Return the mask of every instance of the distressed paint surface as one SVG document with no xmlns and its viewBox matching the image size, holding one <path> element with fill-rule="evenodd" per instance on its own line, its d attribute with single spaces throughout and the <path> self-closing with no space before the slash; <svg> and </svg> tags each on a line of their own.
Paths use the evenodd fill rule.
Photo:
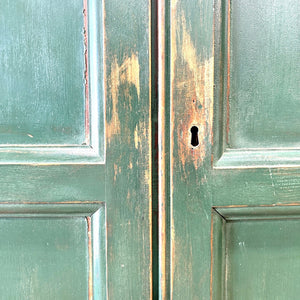
<svg viewBox="0 0 300 300">
<path fill-rule="evenodd" d="M 151 152 L 151 72 L 151 51 L 150 47 L 151 29 L 151 7 L 149 1 L 130 1 L 122 2 L 113 0 L 105 2 L 105 11 L 106 17 L 105 30 L 106 55 L 105 59 L 106 69 L 106 121 L 107 153 L 106 176 L 107 212 L 107 255 L 108 277 L 108 298 L 113 299 L 152 299 L 152 259 L 151 230 L 152 214 L 151 200 L 152 180 L 151 165 L 152 161 Z"/>
<path fill-rule="evenodd" d="M 160 31 L 166 42 L 165 51 L 170 65 L 166 64 L 161 67 L 167 75 L 159 79 L 166 85 L 159 105 L 170 106 L 170 111 L 161 109 L 171 128 L 165 132 L 169 147 L 161 150 L 166 159 L 162 160 L 161 185 L 164 191 L 168 191 L 166 183 L 170 177 L 170 194 L 162 193 L 160 201 L 164 215 L 164 227 L 167 237 L 160 240 L 167 243 L 164 248 L 168 253 L 161 264 L 161 270 L 166 270 L 165 263 L 170 255 L 169 269 L 170 281 L 162 274 L 160 299 L 275 299 L 279 294 L 283 298 L 297 299 L 298 262 L 296 257 L 298 252 L 297 231 L 300 188 L 298 148 L 282 149 L 298 143 L 294 128 L 299 124 L 294 120 L 295 110 L 289 119 L 287 111 L 297 105 L 293 97 L 299 93 L 298 70 L 281 68 L 272 78 L 270 74 L 281 64 L 280 55 L 292 51 L 290 56 L 284 55 L 285 66 L 296 65 L 299 46 L 298 32 L 299 8 L 298 2 L 279 3 L 272 7 L 271 2 L 233 3 L 229 1 L 214 1 L 196 1 L 165 1 L 168 31 Z M 239 50 L 242 42 L 245 50 L 255 53 L 261 48 L 271 55 L 265 58 L 257 57 L 267 64 L 273 61 L 272 68 L 265 74 L 259 62 L 254 68 L 260 75 L 264 91 L 252 89 L 254 69 L 242 62 L 249 56 L 241 54 L 230 62 L 230 55 Z M 234 130 L 242 130 L 246 128 L 257 128 L 261 128 L 255 134 L 265 148 L 259 150 L 231 149 L 229 142 Z M 273 18 L 261 18 L 258 22 L 275 22 L 276 26 L 271 26 L 266 39 L 257 34 L 250 37 L 239 32 L 239 22 L 244 22 L 241 31 L 256 28 L 257 9 Z M 268 102 L 262 100 L 266 94 L 279 95 L 289 81 L 288 94 L 272 102 L 272 107 L 268 111 Z M 274 136 L 284 133 L 276 146 L 270 130 L 268 138 L 263 138 L 270 123 L 280 125 L 274 127 Z M 238 208 L 241 220 L 237 219 L 235 212 L 230 211 L 230 219 L 218 212 L 219 207 Z M 191 126 L 198 126 L 199 147 L 191 147 Z M 239 104 L 231 102 L 245 90 L 255 101 L 248 102 L 241 98 Z M 270 210 L 282 206 L 280 221 L 271 219 L 278 214 Z M 237 75 L 238 70 L 243 72 L 242 90 L 233 80 L 240 80 Z M 256 112 L 252 117 L 241 117 L 237 112 L 237 104 L 243 113 Z M 288 293 L 271 286 L 277 282 L 282 286 L 290 286 Z M 248 147 L 250 138 L 241 133 L 242 147 Z M 275 44 L 285 36 L 292 40 L 291 47 L 284 43 Z M 287 242 L 280 245 L 279 253 L 276 237 Z M 285 274 L 280 280 L 276 277 L 278 273 Z M 284 85 L 271 85 L 274 80 Z M 278 262 L 283 256 L 287 263 Z M 258 119 L 262 122 L 256 125 L 254 120 Z M 285 144 L 282 140 L 289 140 L 291 144 Z M 281 110 L 283 100 L 286 106 Z M 286 25 L 290 23 L 291 31 Z M 250 290 L 245 282 L 249 282 Z"/>
<path fill-rule="evenodd" d="M 121 133 L 121 126 L 119 116 L 118 102 L 119 96 L 119 90 L 121 86 L 126 86 L 123 92 L 126 97 L 129 106 L 131 106 L 132 95 L 130 95 L 130 88 L 132 87 L 136 89 L 137 96 L 138 100 L 140 96 L 140 85 L 139 80 L 140 72 L 140 68 L 137 55 L 134 53 L 129 57 L 125 59 L 119 67 L 118 62 L 116 56 L 112 62 L 110 78 L 109 83 L 109 87 L 112 99 L 111 118 L 107 125 L 107 130 L 106 128 L 108 143 L 109 145 L 112 137 Z M 134 138 L 136 149 L 137 147 L 138 139 L 137 132 L 135 130 L 135 134 Z M 128 86 L 125 85 L 128 84 Z"/>
<path fill-rule="evenodd" d="M 210 151 L 212 140 L 213 96 L 213 80 L 212 3 L 192 1 L 170 1 L 169 7 L 170 11 L 170 74 L 169 72 L 171 89 L 170 102 L 171 109 L 170 157 L 170 182 L 171 186 L 170 197 L 170 231 L 168 232 L 170 241 L 170 285 L 165 288 L 170 288 L 170 292 L 164 291 L 165 295 L 170 294 L 171 299 L 209 299 L 210 262 L 205 259 L 205 254 L 209 257 L 210 249 L 210 244 L 201 243 L 201 238 L 205 233 L 210 231 L 209 212 L 209 199 L 205 199 L 201 187 L 206 181 L 205 173 L 203 168 L 210 165 Z M 199 147 L 191 147 L 191 126 L 198 126 L 198 133 Z"/>
<path fill-rule="evenodd" d="M 176 3 L 174 3 L 172 8 L 174 14 L 172 20 L 173 20 L 171 29 L 172 35 L 171 62 L 171 83 L 176 91 L 176 98 L 177 102 L 174 106 L 175 108 L 172 113 L 173 120 L 172 124 L 176 124 L 176 115 L 182 113 L 181 119 L 178 123 L 178 127 L 172 130 L 177 133 L 177 139 L 181 141 L 178 145 L 179 156 L 183 165 L 185 165 L 187 159 L 192 159 L 196 169 L 200 166 L 205 157 L 206 141 L 211 142 L 212 135 L 213 99 L 213 57 L 205 59 L 197 55 L 197 51 L 188 31 L 187 24 L 184 13 L 176 10 Z M 198 130 L 199 147 L 193 148 L 191 144 L 191 135 L 190 128 L 197 125 Z M 191 151 L 187 151 L 186 145 L 190 145 Z"/>
<path fill-rule="evenodd" d="M 0 235 L 6 242 L 1 246 L 5 283 L 0 294 L 6 298 L 53 299 L 152 299 L 151 193 L 152 185 L 151 160 L 151 57 L 150 48 L 151 20 L 150 3 L 145 1 L 106 1 L 82 0 L 60 3 L 44 3 L 20 0 L 16 3 L 4 2 L 0 22 L 6 33 L 0 38 L 14 49 L 3 49 L 0 61 L 10 72 L 14 69 L 13 81 L 9 76 L 2 79 L 14 82 L 14 86 L 3 83 L 2 88 L 11 88 L 11 92 L 27 95 L 21 102 L 11 102 L 1 111 L 4 115 L 9 109 L 18 114 L 21 126 L 28 121 L 38 128 L 36 133 L 28 132 L 24 139 L 17 136 L 13 142 L 6 135 L 1 143 L 15 145 L 0 149 L 1 190 L 0 201 Z M 69 122 L 80 134 L 49 135 L 44 127 L 49 127 L 50 119 L 58 123 Z M 59 66 L 49 63 L 47 52 L 53 45 L 55 57 L 63 59 Z M 21 72 L 23 67 L 34 71 L 39 80 L 34 83 L 34 89 L 30 89 L 31 77 Z M 14 59 L 25 57 L 21 65 L 14 65 Z M 16 76 L 30 85 L 21 85 Z M 30 113 L 22 114 L 18 111 L 28 109 Z M 10 133 L 8 126 L 3 126 L 3 131 Z M 21 37 L 11 42 L 11 37 Z M 105 118 L 102 110 L 106 104 Z M 46 46 L 40 41 L 51 43 Z M 14 121 L 9 115 L 6 120 Z M 53 72 L 48 74 L 48 66 Z M 12 24 L 9 28 L 5 21 Z M 3 102 L 5 94 L 1 93 Z M 46 90 L 44 84 L 47 80 Z"/>
</svg>

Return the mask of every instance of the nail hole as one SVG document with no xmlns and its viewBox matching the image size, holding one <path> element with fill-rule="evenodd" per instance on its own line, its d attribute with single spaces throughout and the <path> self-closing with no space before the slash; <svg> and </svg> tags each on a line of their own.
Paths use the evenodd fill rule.
<svg viewBox="0 0 300 300">
<path fill-rule="evenodd" d="M 191 134 L 191 144 L 193 147 L 197 147 L 199 145 L 198 132 L 199 131 L 197 126 L 192 126 L 190 130 Z"/>
</svg>

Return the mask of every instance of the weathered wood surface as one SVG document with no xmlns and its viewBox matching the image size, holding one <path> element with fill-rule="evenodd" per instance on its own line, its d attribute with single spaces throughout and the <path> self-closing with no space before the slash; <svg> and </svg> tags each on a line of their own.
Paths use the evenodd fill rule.
<svg viewBox="0 0 300 300">
<path fill-rule="evenodd" d="M 205 166 L 210 166 L 210 152 L 212 141 L 213 75 L 213 3 L 209 1 L 166 1 L 164 16 L 166 24 L 166 31 L 161 30 L 165 44 L 165 55 L 162 59 L 161 69 L 165 71 L 165 77 L 160 79 L 165 81 L 165 90 L 161 90 L 161 111 L 164 118 L 162 144 L 160 157 L 165 157 L 162 161 L 160 176 L 164 176 L 166 182 L 162 181 L 164 193 L 160 195 L 161 212 L 165 211 L 164 227 L 160 230 L 167 235 L 161 238 L 161 243 L 165 245 L 167 253 L 163 253 L 164 259 L 161 264 L 161 299 L 209 299 L 210 265 L 210 243 L 202 242 L 205 236 L 209 239 L 210 225 L 210 199 L 204 199 L 201 184 L 205 184 Z M 193 125 L 199 128 L 199 147 L 195 148 L 191 147 L 191 134 L 190 129 Z"/>
<path fill-rule="evenodd" d="M 199 1 L 172 0 L 164 2 L 161 13 L 167 25 L 159 31 L 164 43 L 165 55 L 161 52 L 162 89 L 160 97 L 161 113 L 164 118 L 162 122 L 160 183 L 163 190 L 160 195 L 161 225 L 161 244 L 165 246 L 161 252 L 161 299 L 275 299 L 297 299 L 298 261 L 299 244 L 297 240 L 297 230 L 299 215 L 299 137 L 297 110 L 299 103 L 299 25 L 299 1 L 257 1 L 249 3 L 245 1 Z M 194 147 L 191 143 L 193 126 L 197 126 L 199 146 Z M 239 213 L 232 211 L 226 215 L 222 208 L 239 207 Z M 261 212 L 261 207 L 269 207 L 272 209 Z M 278 218 L 278 207 L 284 207 Z M 276 238 L 286 242 L 277 244 Z M 279 280 L 276 274 L 285 274 Z M 238 274 L 242 275 L 243 280 L 238 279 Z M 286 265 L 279 260 L 287 261 Z"/>
<path fill-rule="evenodd" d="M 112 299 L 150 299 L 152 294 L 152 265 L 151 224 L 152 220 L 151 203 L 152 176 L 151 169 L 151 72 L 150 68 L 151 60 L 150 40 L 151 28 L 151 9 L 149 1 L 120 1 L 114 0 L 105 2 L 105 31 L 106 103 L 106 131 L 107 151 L 106 176 L 107 214 L 108 296 Z"/>
<path fill-rule="evenodd" d="M 6 278 L 0 293 L 3 298 L 56 299 L 152 299 L 152 215 L 151 198 L 152 184 L 151 161 L 152 157 L 151 140 L 151 9 L 149 1 L 125 1 L 67 0 L 62 2 L 24 1 L 3 1 L 0 14 L 1 40 L 0 67 L 3 75 L 0 86 L 1 99 L 0 134 L 0 206 L 2 275 Z M 99 206 L 98 210 L 86 212 L 81 206 L 89 204 Z M 70 212 L 64 205 L 72 205 Z"/>
</svg>

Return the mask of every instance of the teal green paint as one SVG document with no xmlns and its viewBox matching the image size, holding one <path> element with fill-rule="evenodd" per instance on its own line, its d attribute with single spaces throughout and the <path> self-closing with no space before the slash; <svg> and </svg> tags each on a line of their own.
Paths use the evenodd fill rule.
<svg viewBox="0 0 300 300">
<path fill-rule="evenodd" d="M 228 222 L 225 229 L 226 233 L 226 262 L 227 284 L 226 293 L 227 299 L 297 299 L 299 294 L 299 287 L 295 280 L 300 268 L 300 262 L 298 254 L 300 249 L 299 238 L 299 230 L 300 223 L 299 219 L 291 220 L 285 218 L 280 220 L 264 220 L 242 221 Z"/>
<path fill-rule="evenodd" d="M 151 79 L 152 83 L 151 104 L 151 120 L 152 134 L 151 138 L 152 158 L 152 197 L 152 276 L 153 280 L 152 285 L 152 299 L 159 299 L 159 227 L 159 207 L 158 192 L 159 186 L 158 179 L 159 181 L 158 159 L 159 155 L 158 144 L 158 136 L 159 132 L 158 123 L 159 116 L 158 115 L 158 62 L 157 58 L 158 56 L 158 40 L 157 33 L 158 19 L 157 13 L 158 5 L 157 1 L 153 0 L 151 2 L 151 41 L 152 45 L 151 50 Z"/>
<path fill-rule="evenodd" d="M 106 299 L 106 242 L 105 219 L 105 208 L 104 203 L 93 201 L 84 201 L 80 203 L 69 202 L 63 203 L 0 203 L 0 218 L 1 228 L 0 235 L 3 242 L 0 251 L 5 259 L 2 264 L 4 273 L 2 275 L 4 284 L 0 294 L 10 298 L 49 299 L 57 298 L 72 299 L 87 299 L 91 291 L 88 287 L 88 282 L 92 282 L 93 299 Z M 87 217 L 91 217 L 90 228 L 87 223 Z"/>
<path fill-rule="evenodd" d="M 3 263 L 4 269 L 6 264 L 11 268 L 5 271 L 4 278 L 8 280 L 0 294 L 9 297 L 26 297 L 36 299 L 50 299 L 64 297 L 64 299 L 83 299 L 88 298 L 88 281 L 93 279 L 93 299 L 106 299 L 106 249 L 105 208 L 104 203 L 93 201 L 85 201 L 78 203 L 73 202 L 62 203 L 0 203 L 0 221 L 2 225 L 0 235 L 7 234 L 2 240 L 5 241 L 0 248 L 5 258 L 9 259 L 7 263 Z M 87 217 L 91 217 L 91 233 L 90 238 L 88 232 Z M 16 248 L 8 251 L 7 247 Z M 92 270 L 90 270 L 90 260 L 92 264 Z M 92 242 L 89 247 L 89 238 Z M 17 269 L 19 273 L 15 275 Z M 40 289 L 41 285 L 45 288 Z"/>
<path fill-rule="evenodd" d="M 6 164 L 50 164 L 60 163 L 73 164 L 104 162 L 105 156 L 104 125 L 104 79 L 103 42 L 104 38 L 103 29 L 103 9 L 101 1 L 89 0 L 85 20 L 83 10 L 83 1 L 78 1 L 66 3 L 61 7 L 58 3 L 43 4 L 19 2 L 13 5 L 7 2 L 2 10 L 3 42 L 1 63 L 5 72 L 1 87 L 2 103 L 0 130 L 0 162 Z M 85 113 L 87 103 L 89 107 Z"/>
<path fill-rule="evenodd" d="M 231 1 L 230 31 L 230 53 L 232 58 L 230 67 L 229 82 L 227 82 L 227 19 L 228 1 L 215 1 L 213 10 L 209 1 L 178 1 L 167 4 L 172 7 L 171 29 L 176 24 L 175 34 L 169 37 L 173 39 L 166 57 L 171 56 L 175 67 L 168 70 L 168 80 L 175 80 L 166 87 L 171 89 L 171 134 L 170 139 L 171 153 L 165 153 L 172 163 L 166 171 L 171 178 L 171 195 L 167 197 L 171 219 L 168 235 L 171 256 L 170 267 L 171 282 L 169 290 L 174 299 L 267 299 L 282 298 L 297 299 L 298 249 L 297 234 L 300 188 L 297 132 L 299 123 L 297 111 L 299 73 L 296 66 L 299 54 L 298 24 L 299 6 L 297 1 L 277 2 L 259 2 Z M 208 86 L 206 80 L 195 78 L 195 72 L 189 65 L 180 51 L 181 44 L 190 45 L 189 37 L 193 46 L 197 44 L 197 49 L 187 49 L 197 57 L 192 62 L 205 62 L 205 58 L 214 58 L 214 100 L 213 123 L 213 141 L 212 145 L 207 132 L 201 136 L 205 154 L 202 162 L 196 148 L 192 149 L 185 138 L 182 124 L 191 124 L 198 121 L 201 125 L 209 123 L 209 119 L 194 115 L 192 96 L 196 94 L 197 83 L 204 81 L 204 86 Z M 229 102 L 227 105 L 227 86 L 230 82 Z M 207 104 L 207 99 L 194 99 Z M 239 244 L 244 241 L 246 246 L 243 250 Z M 210 27 L 210 40 L 206 34 Z M 230 121 L 227 124 L 227 107 Z M 280 272 L 285 277 L 280 281 Z M 185 24 L 187 33 L 183 35 Z M 227 130 L 230 136 L 227 142 Z M 222 206 L 234 206 L 229 209 Z"/>
<path fill-rule="evenodd" d="M 85 58 L 83 1 L 69 1 L 62 3 L 56 1 L 46 4 L 35 1 L 20 1 L 16 3 L 4 2 L 0 15 L 0 26 L 3 30 L 0 62 L 6 75 L 2 79 L 0 87 L 2 108 L 0 126 L 0 165 L 1 173 L 0 186 L 1 190 L 0 205 L 1 240 L 5 242 L 0 249 L 3 253 L 1 297 L 12 299 L 16 298 L 37 299 L 88 299 L 90 294 L 95 299 L 107 299 L 106 269 L 106 212 L 107 198 L 105 194 L 105 184 L 104 87 L 104 69 L 103 54 L 104 50 L 103 15 L 102 1 L 88 0 L 86 35 L 88 39 L 87 63 L 88 67 L 89 110 L 87 114 L 90 122 L 89 128 L 85 128 L 86 101 L 85 96 Z M 89 231 L 87 218 L 91 218 Z"/>
<path fill-rule="evenodd" d="M 94 299 L 107 299 L 107 280 L 106 276 L 107 272 L 107 258 L 106 237 L 107 239 L 106 230 L 106 209 L 103 203 L 99 208 L 92 216 L 91 222 L 92 246 L 92 252 L 93 258 L 92 262 L 93 266 L 93 295 Z"/>
<path fill-rule="evenodd" d="M 281 204 L 275 205 L 276 204 L 272 205 L 259 206 L 237 207 L 218 207 L 214 209 L 224 218 L 228 221 L 243 220 L 251 220 L 262 219 L 267 220 L 271 219 L 271 220 L 288 218 L 289 219 L 295 219 L 299 218 L 300 212 L 300 205 L 279 205 Z"/>
<path fill-rule="evenodd" d="M 105 75 L 104 70 L 104 25 L 104 6 L 103 1 L 93 0 L 87 0 L 87 16 L 88 28 L 87 32 L 88 36 L 88 68 L 89 72 L 88 77 L 89 99 L 89 131 L 90 146 L 97 157 L 97 161 L 104 163 L 105 161 L 105 115 L 104 111 L 105 103 L 105 94 L 104 79 Z"/>
<path fill-rule="evenodd" d="M 212 299 L 224 300 L 225 280 L 225 261 L 226 263 L 225 254 L 225 246 L 224 248 L 225 242 L 225 220 L 216 211 L 212 210 L 212 232 L 211 230 L 213 245 L 213 249 L 211 254 L 212 256 L 212 266 L 211 264 L 212 272 Z"/>
<path fill-rule="evenodd" d="M 0 226 L 1 241 L 7 240 L 14 249 L 3 271 L 10 275 L 0 295 L 7 298 L 60 299 L 107 299 L 149 299 L 152 293 L 151 236 L 151 158 L 150 39 L 150 2 L 133 1 L 125 3 L 117 1 L 107 1 L 105 8 L 102 1 L 87 0 L 87 12 L 83 0 L 45 3 L 21 0 L 16 3 L 4 1 L 0 15 L 0 26 L 2 30 L 0 50 L 1 54 L 0 63 L 4 74 L 0 88 L 2 109 L 0 115 L 0 224 L 9 220 L 7 228 Z M 111 67 L 116 60 L 119 65 L 132 56 L 136 57 L 139 65 L 138 86 L 129 81 L 124 81 L 122 72 L 115 78 L 111 78 Z M 121 132 L 114 135 L 110 117 L 112 113 L 117 113 L 121 126 Z M 121 80 L 117 93 L 118 102 L 116 106 L 111 101 L 111 88 L 115 80 Z M 85 79 L 85 37 L 88 42 L 87 61 L 89 73 Z M 45 253 L 44 240 L 59 241 Z M 86 113 L 85 83 L 88 78 L 89 109 Z M 25 253 L 38 253 L 28 259 L 24 259 Z M 89 119 L 89 129 L 85 125 L 85 114 Z M 88 226 L 91 217 L 91 232 L 87 232 Z M 65 246 L 61 249 L 56 249 L 56 244 Z M 115 164 L 119 168 L 115 175 Z M 18 270 L 24 265 L 23 273 Z M 137 134 L 139 142 L 134 142 Z M 37 234 L 30 234 L 33 229 Z M 86 12 L 87 20 L 83 19 Z"/>
<path fill-rule="evenodd" d="M 282 207 L 270 207 L 254 207 L 216 208 L 217 213 L 213 212 L 213 226 L 214 230 L 213 239 L 213 256 L 214 260 L 213 265 L 213 295 L 219 295 L 215 299 L 286 299 L 297 299 L 298 292 L 298 286 L 294 280 L 299 268 L 300 263 L 297 258 L 299 250 L 298 236 L 299 218 L 299 206 Z"/>
<path fill-rule="evenodd" d="M 0 248 L 1 258 L 1 283 L 0 292 L 2 298 L 10 299 L 87 299 L 88 291 L 88 265 L 87 238 L 87 227 L 85 218 L 0 218 L 1 229 L 0 232 L 1 244 Z"/>
<path fill-rule="evenodd" d="M 232 149 L 228 149 L 223 153 L 221 158 L 214 164 L 215 168 L 223 169 L 246 168 L 264 168 L 289 167 L 299 167 L 300 163 L 299 156 L 300 152 L 297 148 L 295 149 L 264 149 L 257 150 L 241 149 L 234 150 Z"/>
<path fill-rule="evenodd" d="M 108 299 L 150 299 L 152 291 L 151 238 L 151 174 L 150 170 L 151 160 L 151 134 L 150 81 L 151 77 L 150 62 L 151 51 L 150 47 L 151 23 L 149 19 L 151 10 L 150 1 L 141 1 L 137 0 L 123 1 L 114 0 L 105 2 L 105 33 L 106 93 L 106 132 L 107 136 L 106 167 L 107 237 Z M 118 127 L 115 120 L 119 120 L 120 127 Z M 139 77 L 139 86 L 136 82 Z M 134 73 L 129 72 L 134 69 Z"/>
<path fill-rule="evenodd" d="M 77 166 L 71 165 L 62 165 L 58 164 L 54 166 L 33 166 L 29 165 L 25 166 L 14 165 L 6 166 L 0 166 L 0 171 L 2 175 L 0 181 L 1 194 L 0 195 L 0 200 L 4 202 L 55 202 L 78 201 L 86 201 L 87 199 L 91 201 L 105 201 L 105 169 L 103 165 L 99 166 L 95 165 L 81 165 Z"/>
<path fill-rule="evenodd" d="M 300 132 L 300 122 L 298 113 L 300 109 L 300 91 L 299 87 L 300 75 L 298 64 L 300 60 L 299 42 L 300 26 L 299 20 L 300 14 L 300 6 L 298 1 L 290 0 L 286 1 L 270 0 L 263 2 L 259 1 L 232 1 L 231 5 L 230 62 L 230 126 L 230 133 L 229 148 L 280 148 L 299 147 L 300 143 L 297 139 Z"/>
<path fill-rule="evenodd" d="M 0 24 L 1 31 L 0 66 L 2 74 L 0 89 L 1 98 L 0 105 L 0 144 L 81 144 L 85 142 L 85 115 L 84 42 L 83 29 L 84 31 L 83 4 L 82 0 L 60 2 L 56 0 L 51 2 L 31 1 L 22 1 L 13 2 L 5 0 L 1 3 Z"/>
<path fill-rule="evenodd" d="M 168 79 L 171 88 L 170 103 L 170 115 L 174 118 L 169 127 L 173 134 L 169 141 L 170 153 L 166 153 L 172 160 L 167 171 L 170 178 L 170 193 L 167 203 L 170 213 L 170 225 L 167 239 L 170 243 L 170 282 L 168 294 L 174 299 L 210 299 L 210 235 L 211 213 L 211 197 L 206 187 L 207 174 L 210 167 L 210 154 L 211 147 L 209 139 L 209 129 L 199 130 L 203 133 L 199 139 L 206 154 L 202 162 L 198 157 L 200 151 L 193 152 L 190 146 L 190 140 L 186 138 L 189 128 L 185 128 L 184 124 L 193 126 L 195 121 L 202 125 L 209 122 L 201 120 L 199 116 L 193 115 L 194 107 L 201 103 L 202 110 L 208 110 L 211 99 L 205 99 L 204 86 L 211 84 L 205 81 L 205 75 L 214 65 L 208 66 L 208 62 L 213 56 L 213 1 L 170 1 L 170 28 L 175 32 L 168 44 L 171 48 L 165 56 L 172 58 L 169 67 Z M 203 68 L 206 63 L 208 68 L 200 75 L 196 74 L 195 68 Z M 168 114 L 167 110 L 166 120 L 170 120 Z M 172 61 L 175 66 L 172 70 Z M 184 128 L 187 132 L 183 132 Z"/>
</svg>

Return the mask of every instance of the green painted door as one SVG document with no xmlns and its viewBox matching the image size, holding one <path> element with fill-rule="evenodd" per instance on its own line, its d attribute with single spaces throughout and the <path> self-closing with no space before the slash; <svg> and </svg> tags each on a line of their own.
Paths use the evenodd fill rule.
<svg viewBox="0 0 300 300">
<path fill-rule="evenodd" d="M 300 87 L 300 2 L 296 0 L 255 0 L 251 1 L 239 0 L 170 0 L 163 3 L 159 10 L 159 36 L 162 49 L 159 56 L 160 78 L 160 185 L 160 234 L 160 269 L 161 299 L 206 299 L 220 300 L 299 299 L 300 257 Z"/>
<path fill-rule="evenodd" d="M 42 1 L 38 0 L 2 0 L 0 12 L 0 108 L 0 260 L 1 272 L 0 299 L 109 299 L 150 299 L 152 291 L 151 264 L 151 139 L 150 112 L 150 5 L 147 1 L 87 0 Z"/>
</svg>

